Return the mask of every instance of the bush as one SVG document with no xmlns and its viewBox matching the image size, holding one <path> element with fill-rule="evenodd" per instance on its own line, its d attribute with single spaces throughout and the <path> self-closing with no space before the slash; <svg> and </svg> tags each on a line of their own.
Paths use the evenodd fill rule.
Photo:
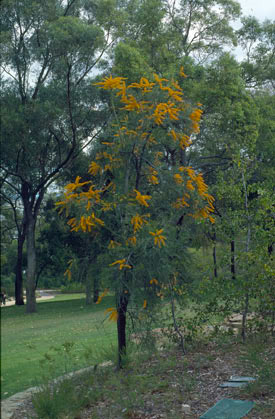
<svg viewBox="0 0 275 419">
<path fill-rule="evenodd" d="M 70 293 L 85 293 L 85 285 L 81 283 L 75 282 L 70 282 L 69 284 L 61 286 L 60 291 L 65 294 Z"/>
<path fill-rule="evenodd" d="M 64 276 L 55 276 L 49 275 L 45 274 L 47 275 L 41 275 L 41 279 L 40 277 L 38 283 L 38 288 L 45 289 L 56 289 L 63 285 L 64 283 Z"/>
<path fill-rule="evenodd" d="M 8 275 L 1 276 L 1 290 L 4 291 L 7 297 L 10 297 L 14 295 L 14 290 L 15 274 L 11 273 L 12 274 Z"/>
</svg>

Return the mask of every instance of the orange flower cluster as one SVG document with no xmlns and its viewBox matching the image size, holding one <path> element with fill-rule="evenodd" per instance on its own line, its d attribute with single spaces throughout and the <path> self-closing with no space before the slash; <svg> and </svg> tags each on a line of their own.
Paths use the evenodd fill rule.
<svg viewBox="0 0 275 419">
<path fill-rule="evenodd" d="M 119 265 L 119 270 L 121 270 L 125 268 L 131 269 L 131 266 L 126 263 L 126 258 L 123 259 L 119 260 L 118 260 L 110 264 L 109 266 L 112 266 Z"/>
<path fill-rule="evenodd" d="M 118 318 L 118 313 L 116 308 L 112 307 L 111 307 L 105 310 L 106 315 L 107 313 L 111 313 L 109 315 L 109 319 L 107 320 L 116 322 Z"/>
<path fill-rule="evenodd" d="M 180 119 L 180 113 L 184 112 L 183 99 L 183 91 L 178 82 L 173 80 L 170 85 L 171 86 L 163 84 L 169 82 L 169 80 L 165 78 L 160 78 L 158 75 L 154 74 L 155 82 L 151 82 L 143 76 L 138 83 L 132 83 L 127 86 L 125 81 L 126 79 L 122 77 L 105 77 L 103 81 L 95 84 L 106 90 L 118 90 L 117 95 L 120 99 L 122 104 L 124 104 L 122 110 L 133 111 L 139 113 L 143 111 L 152 111 L 151 115 L 147 115 L 146 118 L 152 118 L 157 125 L 163 125 L 166 119 L 167 118 L 173 121 L 176 121 Z M 167 94 L 167 101 L 156 104 L 149 100 L 138 100 L 134 94 L 130 93 L 130 89 L 141 90 L 144 95 L 152 92 L 153 88 L 158 86 L 159 89 Z M 191 112 L 190 116 L 193 132 L 199 132 L 199 123 L 202 113 L 201 109 L 197 108 Z M 185 145 L 186 148 L 190 143 L 185 138 L 181 142 L 181 147 Z M 180 76 L 186 77 L 181 66 Z"/>
<path fill-rule="evenodd" d="M 105 297 L 107 294 L 109 290 L 107 289 L 105 289 L 103 293 L 99 296 L 96 302 L 96 304 L 98 304 L 102 301 L 103 297 Z"/>
<path fill-rule="evenodd" d="M 131 221 L 131 225 L 132 223 L 134 229 L 134 233 L 135 233 L 140 230 L 143 225 L 148 223 L 148 219 L 147 221 L 146 218 L 150 217 L 150 214 L 140 215 L 136 214 L 136 215 L 132 217 Z"/>
<path fill-rule="evenodd" d="M 163 229 L 160 229 L 155 232 L 156 233 L 152 232 L 148 232 L 154 237 L 154 245 L 159 247 L 160 248 L 162 247 L 160 246 L 165 246 L 165 243 L 166 237 L 162 235 Z"/>
</svg>

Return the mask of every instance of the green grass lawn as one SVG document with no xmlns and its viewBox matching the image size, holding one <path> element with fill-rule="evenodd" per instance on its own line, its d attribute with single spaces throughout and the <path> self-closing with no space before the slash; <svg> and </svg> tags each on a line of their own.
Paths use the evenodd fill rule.
<svg viewBox="0 0 275 419">
<path fill-rule="evenodd" d="M 55 376 L 61 375 L 70 370 L 106 360 L 104 349 L 112 348 L 116 343 L 116 327 L 115 323 L 107 321 L 104 311 L 107 307 L 114 306 L 113 297 L 109 296 L 105 297 L 100 305 L 85 306 L 84 294 L 57 295 L 54 299 L 39 302 L 36 314 L 25 314 L 25 306 L 12 306 L 1 308 L 1 399 L 6 398 L 20 391 L 42 382 L 44 376 L 51 364 Z M 66 347 L 65 343 L 74 343 L 66 366 Z M 90 361 L 85 360 L 84 353 L 87 349 L 92 356 Z M 45 359 L 45 353 L 51 356 L 43 367 L 40 360 Z"/>
</svg>

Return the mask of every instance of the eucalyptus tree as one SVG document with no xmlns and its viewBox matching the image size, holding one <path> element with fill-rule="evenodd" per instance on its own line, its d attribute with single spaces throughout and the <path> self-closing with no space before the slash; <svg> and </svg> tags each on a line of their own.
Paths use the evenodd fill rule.
<svg viewBox="0 0 275 419">
<path fill-rule="evenodd" d="M 26 230 L 25 215 L 20 196 L 14 189 L 14 187 L 11 187 L 8 182 L 7 184 L 2 185 L 0 194 L 1 198 L 1 202 L 3 205 L 3 211 L 0 212 L 5 220 L 7 217 L 7 213 L 9 213 L 9 229 L 13 229 L 13 239 L 17 239 L 17 257 L 15 267 L 15 291 L 14 289 L 15 303 L 17 305 L 24 305 L 23 292 L 23 274 L 22 270 L 23 262 L 23 251 L 26 234 Z M 3 243 L 3 248 L 5 245 Z"/>
<path fill-rule="evenodd" d="M 148 74 L 148 66 L 154 71 L 167 76 L 172 75 L 176 77 L 179 66 L 190 58 L 197 64 L 205 62 L 210 58 L 217 57 L 225 48 L 234 46 L 237 42 L 237 37 L 231 22 L 235 20 L 240 16 L 240 6 L 238 2 L 233 0 L 208 0 L 204 1 L 196 0 L 147 0 L 143 1 L 135 0 L 121 0 L 120 5 L 126 20 L 120 38 L 121 42 L 115 55 L 116 63 L 120 60 L 134 65 L 135 58 L 138 65 L 142 60 L 144 64 L 144 74 Z"/>
<path fill-rule="evenodd" d="M 239 43 L 242 47 L 244 52 L 244 57 L 241 63 L 244 81 L 245 80 L 247 87 L 254 90 L 265 88 L 270 91 L 274 92 L 275 84 L 275 22 L 267 19 L 261 24 L 253 15 L 242 19 L 242 26 L 237 33 Z"/>
<path fill-rule="evenodd" d="M 200 132 L 194 142 L 188 157 L 193 164 L 202 170 L 216 198 L 215 205 L 218 220 L 223 219 L 222 223 L 231 251 L 231 270 L 232 278 L 235 278 L 235 243 L 234 239 L 238 230 L 238 226 L 234 225 L 232 214 L 240 208 L 239 194 L 233 194 L 225 193 L 226 178 L 230 184 L 232 177 L 232 168 L 237 160 L 242 156 L 250 157 L 254 159 L 254 155 L 258 133 L 259 118 L 258 109 L 250 93 L 246 89 L 245 83 L 242 77 L 241 68 L 238 63 L 230 54 L 226 53 L 210 64 L 204 69 L 203 76 L 196 88 L 200 90 L 200 100 L 203 104 L 203 115 Z M 217 221 L 215 229 L 220 225 Z M 223 179 L 220 184 L 219 178 Z"/>
<path fill-rule="evenodd" d="M 236 45 L 237 40 L 235 32 L 232 26 L 232 21 L 236 20 L 240 15 L 241 10 L 239 2 L 234 0 L 206 0 L 202 1 L 198 0 L 165 0 L 168 16 L 168 25 L 167 30 L 170 40 L 177 40 L 177 55 L 186 57 L 191 56 L 195 58 L 197 62 L 205 61 L 210 57 L 217 56 L 220 52 L 224 51 L 225 46 L 229 46 Z"/>
<path fill-rule="evenodd" d="M 1 122 L 2 145 L 1 174 L 4 184 L 9 186 L 20 197 L 23 207 L 27 246 L 27 303 L 26 308 L 27 312 L 36 312 L 35 289 L 36 255 L 35 248 L 35 233 L 38 214 L 47 189 L 71 160 L 93 141 L 106 119 L 102 117 L 102 113 L 98 106 L 97 95 L 91 83 L 92 73 L 100 59 L 113 42 L 112 31 L 112 12 L 110 4 L 110 17 L 106 12 L 100 2 L 88 2 L 80 0 L 50 0 L 46 2 L 41 0 L 3 0 L 1 7 L 1 53 L 2 57 Z"/>
<path fill-rule="evenodd" d="M 212 193 L 215 197 L 214 205 L 217 216 L 212 236 L 228 247 L 228 251 L 223 253 L 226 260 L 221 261 L 216 265 L 221 268 L 217 275 L 224 280 L 215 282 L 218 285 L 224 282 L 223 290 L 219 288 L 226 298 L 231 297 L 230 304 L 240 308 L 243 314 L 243 338 L 245 338 L 246 316 L 251 299 L 257 297 L 255 310 L 259 311 L 264 306 L 270 310 L 271 303 L 270 290 L 274 291 L 271 280 L 272 262 L 271 258 L 274 233 L 274 211 L 271 197 L 274 196 L 274 125 L 274 96 L 271 89 L 257 87 L 257 90 L 247 88 L 247 81 L 243 76 L 243 66 L 237 62 L 229 54 L 225 54 L 215 61 L 204 70 L 200 83 L 200 99 L 203 104 L 203 114 L 200 132 L 194 140 L 187 157 L 192 165 L 202 170 Z"/>
</svg>

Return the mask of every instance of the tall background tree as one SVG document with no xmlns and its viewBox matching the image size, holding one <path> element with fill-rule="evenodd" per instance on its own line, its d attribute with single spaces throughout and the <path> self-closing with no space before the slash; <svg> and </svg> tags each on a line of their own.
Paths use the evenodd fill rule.
<svg viewBox="0 0 275 419">
<path fill-rule="evenodd" d="M 100 59 L 114 41 L 110 38 L 111 26 L 99 2 L 92 7 L 85 7 L 86 1 L 29 1 L 5 0 L 1 6 L 1 53 L 2 57 L 1 126 L 2 142 L 1 175 L 4 188 L 11 188 L 14 195 L 21 198 L 23 210 L 22 217 L 23 222 L 22 235 L 18 235 L 18 239 L 26 237 L 27 247 L 27 312 L 34 312 L 36 308 L 35 298 L 36 268 L 35 235 L 37 218 L 47 189 L 57 178 L 61 171 L 86 147 L 93 141 L 106 119 L 102 119 L 100 110 L 97 109 L 96 91 L 91 84 L 92 72 Z M 96 15 L 100 17 L 101 25 L 96 20 Z"/>
</svg>

